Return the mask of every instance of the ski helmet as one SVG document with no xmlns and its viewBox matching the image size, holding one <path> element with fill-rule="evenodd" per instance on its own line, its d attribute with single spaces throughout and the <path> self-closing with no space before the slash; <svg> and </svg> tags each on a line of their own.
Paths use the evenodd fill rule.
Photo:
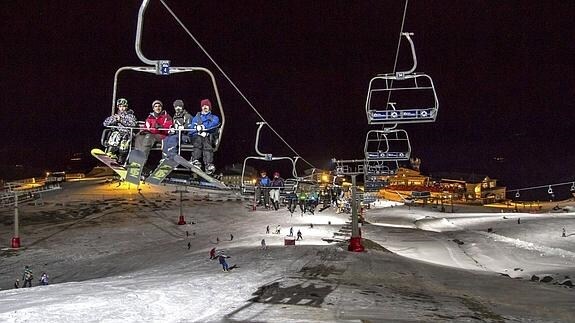
<svg viewBox="0 0 575 323">
<path fill-rule="evenodd" d="M 128 106 L 128 103 L 127 99 L 123 98 L 119 98 L 117 101 L 117 106 L 124 105 L 124 106 Z"/>
</svg>

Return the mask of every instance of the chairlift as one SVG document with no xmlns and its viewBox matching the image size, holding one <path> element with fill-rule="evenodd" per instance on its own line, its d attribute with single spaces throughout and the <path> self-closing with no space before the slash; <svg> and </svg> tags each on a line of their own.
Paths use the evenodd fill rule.
<svg viewBox="0 0 575 323">
<path fill-rule="evenodd" d="M 365 142 L 364 151 L 366 161 L 402 161 L 409 160 L 411 155 L 411 147 L 408 134 L 405 130 L 398 129 L 387 130 L 371 130 L 367 133 Z"/>
<path fill-rule="evenodd" d="M 281 160 L 286 160 L 292 163 L 292 174 L 294 178 L 298 179 L 300 178 L 297 173 L 296 164 L 300 156 L 292 157 L 275 157 L 270 153 L 262 153 L 259 149 L 259 144 L 260 132 L 263 127 L 268 124 L 265 122 L 257 122 L 258 127 L 256 133 L 255 150 L 258 156 L 249 156 L 244 159 L 242 170 L 241 180 L 241 184 L 242 193 L 251 193 L 255 192 L 255 183 L 253 183 L 249 180 L 246 179 L 246 167 L 248 160 L 260 160 L 268 162 L 276 161 Z"/>
<path fill-rule="evenodd" d="M 376 160 L 375 161 L 371 160 L 366 160 L 364 166 L 365 172 L 363 173 L 367 176 L 382 176 L 395 175 L 399 168 L 399 164 L 397 160 L 388 161 Z"/>
<path fill-rule="evenodd" d="M 216 105 L 220 112 L 216 113 L 220 119 L 220 125 L 215 134 L 214 147 L 214 151 L 218 150 L 223 133 L 225 122 L 225 116 L 221 100 L 214 76 L 210 70 L 202 67 L 181 67 L 171 66 L 169 60 L 151 60 L 145 57 L 141 50 L 141 41 L 143 28 L 144 16 L 149 0 L 143 0 L 139 10 L 135 43 L 136 52 L 139 59 L 148 66 L 125 66 L 118 69 L 115 74 L 114 79 L 111 115 L 116 112 L 116 101 L 118 90 L 118 80 L 120 75 L 125 72 L 132 72 L 153 74 L 162 77 L 168 77 L 171 75 L 185 73 L 203 73 L 207 75 L 211 81 L 211 85 L 215 95 Z M 193 147 L 191 144 L 179 144 L 179 154 L 183 151 L 191 151 Z M 104 129 L 101 140 L 104 143 L 108 134 L 110 133 L 113 127 Z M 181 142 L 181 137 L 189 130 L 176 130 Z M 162 146 L 156 146 L 151 149 L 159 150 Z M 140 130 L 137 128 L 134 130 Z"/>
<path fill-rule="evenodd" d="M 395 124 L 414 123 L 435 122 L 439 107 L 439 103 L 432 78 L 426 74 L 422 73 L 416 73 L 417 61 L 414 44 L 411 38 L 412 33 L 404 33 L 400 35 L 406 38 L 410 45 L 413 61 L 413 65 L 410 70 L 378 75 L 370 80 L 366 103 L 366 111 L 368 124 Z"/>
<path fill-rule="evenodd" d="M 364 174 L 365 160 L 337 160 L 333 157 L 332 162 L 334 165 L 334 173 L 336 176 L 351 175 L 357 175 Z"/>
</svg>

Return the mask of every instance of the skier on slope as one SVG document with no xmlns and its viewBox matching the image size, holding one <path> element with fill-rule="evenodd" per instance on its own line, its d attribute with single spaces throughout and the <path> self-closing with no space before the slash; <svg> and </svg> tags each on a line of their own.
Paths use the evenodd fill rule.
<svg viewBox="0 0 575 323">
<path fill-rule="evenodd" d="M 298 228 L 297 235 L 297 239 L 295 240 L 301 240 L 299 239 L 303 240 L 302 234 L 300 230 Z"/>
<path fill-rule="evenodd" d="M 218 258 L 219 262 L 222 266 L 224 272 L 228 272 L 229 271 L 229 267 L 226 261 L 226 258 L 230 258 L 230 257 L 222 253 L 221 253 Z"/>
<path fill-rule="evenodd" d="M 111 157 L 116 159 L 119 164 L 124 164 L 130 148 L 132 136 L 132 128 L 137 126 L 137 120 L 132 109 L 128 109 L 128 101 L 124 97 L 117 100 L 116 106 L 117 112 L 113 115 L 106 118 L 102 124 L 106 127 L 113 127 L 110 135 L 106 143 L 106 153 Z"/>
<path fill-rule="evenodd" d="M 27 284 L 29 286 L 27 287 L 32 287 L 33 273 L 29 266 L 26 265 L 24 270 L 22 279 L 23 283 L 23 286 L 21 287 L 25 288 Z"/>
<path fill-rule="evenodd" d="M 270 199 L 273 206 L 276 211 L 279 209 L 280 193 L 281 190 L 284 186 L 284 180 L 280 175 L 280 173 L 276 171 L 273 176 L 273 178 L 271 181 Z"/>
<path fill-rule="evenodd" d="M 39 280 L 41 286 L 42 285 L 47 285 L 49 284 L 48 279 L 49 279 L 47 273 L 45 272 L 43 272 Z"/>
</svg>

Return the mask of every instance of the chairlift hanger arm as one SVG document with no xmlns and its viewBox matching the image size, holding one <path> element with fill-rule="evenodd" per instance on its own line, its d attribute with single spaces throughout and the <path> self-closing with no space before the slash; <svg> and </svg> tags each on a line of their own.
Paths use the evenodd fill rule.
<svg viewBox="0 0 575 323">
<path fill-rule="evenodd" d="M 149 65 L 153 66 L 157 66 L 160 60 L 150 60 L 142 53 L 141 48 L 141 42 L 143 30 L 144 16 L 146 10 L 150 0 L 143 0 L 138 13 L 137 28 L 136 32 L 135 45 L 135 50 L 138 57 L 143 63 Z"/>
<path fill-rule="evenodd" d="M 413 59 L 413 65 L 411 69 L 407 71 L 396 72 L 396 75 L 400 76 L 413 73 L 416 69 L 417 65 L 417 59 L 415 51 L 415 49 L 413 41 L 410 37 L 414 34 L 413 33 L 407 32 L 402 32 L 401 35 L 405 37 L 408 41 L 410 45 L 412 55 Z"/>
</svg>

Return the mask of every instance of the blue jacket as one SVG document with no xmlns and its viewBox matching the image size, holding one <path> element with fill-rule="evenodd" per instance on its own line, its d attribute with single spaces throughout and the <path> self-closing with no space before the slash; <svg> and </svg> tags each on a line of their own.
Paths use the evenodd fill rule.
<svg viewBox="0 0 575 323">
<path fill-rule="evenodd" d="M 206 114 L 197 113 L 193 118 L 189 125 L 189 129 L 193 129 L 190 132 L 190 136 L 197 135 L 198 133 L 196 129 L 196 125 L 204 125 L 207 133 L 213 133 L 218 129 L 216 129 L 220 124 L 219 117 L 210 112 Z"/>
<path fill-rule="evenodd" d="M 264 187 L 272 186 L 271 185 L 271 179 L 270 181 L 269 177 L 265 176 L 260 178 L 258 184 L 259 182 L 259 186 Z"/>
</svg>

